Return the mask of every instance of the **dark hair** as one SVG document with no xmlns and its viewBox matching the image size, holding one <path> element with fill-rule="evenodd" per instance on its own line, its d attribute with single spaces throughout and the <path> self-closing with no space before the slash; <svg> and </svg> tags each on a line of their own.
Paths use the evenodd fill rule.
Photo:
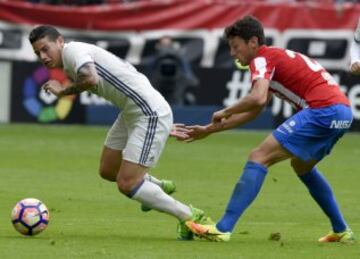
<svg viewBox="0 0 360 259">
<path fill-rule="evenodd" d="M 47 36 L 48 36 L 50 40 L 54 41 L 61 35 L 54 27 L 47 25 L 42 25 L 37 27 L 36 27 L 30 32 L 29 36 L 29 40 L 31 44 Z"/>
<path fill-rule="evenodd" d="M 255 17 L 248 15 L 237 21 L 231 25 L 225 28 L 224 34 L 227 39 L 237 36 L 241 38 L 247 42 L 254 36 L 258 38 L 258 41 L 259 45 L 263 45 L 265 40 L 264 32 L 263 27 L 260 21 L 255 18 Z"/>
</svg>

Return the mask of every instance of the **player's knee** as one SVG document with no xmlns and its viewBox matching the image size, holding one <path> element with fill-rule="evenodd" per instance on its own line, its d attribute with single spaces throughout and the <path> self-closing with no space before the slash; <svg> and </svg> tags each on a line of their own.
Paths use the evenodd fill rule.
<svg viewBox="0 0 360 259">
<path fill-rule="evenodd" d="M 265 166 L 269 166 L 270 164 L 268 160 L 267 162 L 267 158 L 266 154 L 263 153 L 261 149 L 257 148 L 256 148 L 252 150 L 249 156 L 248 160 L 251 161 L 261 164 Z"/>
<path fill-rule="evenodd" d="M 259 156 L 259 149 L 257 148 L 255 149 L 254 149 L 250 152 L 249 159 L 249 160 L 253 161 L 253 160 L 258 158 Z"/>
<path fill-rule="evenodd" d="M 134 187 L 134 181 L 132 179 L 126 178 L 121 178 L 121 177 L 117 179 L 117 182 L 118 190 L 122 193 L 126 195 L 130 194 Z"/>
<path fill-rule="evenodd" d="M 296 159 L 292 159 L 291 162 L 291 166 L 297 175 L 302 175 L 308 172 L 308 168 L 302 163 Z"/>
<path fill-rule="evenodd" d="M 123 175 L 119 174 L 116 180 L 118 188 L 120 192 L 126 195 L 128 195 L 133 192 L 134 189 L 136 189 L 142 184 L 143 180 L 143 176 L 140 175 L 138 178 L 136 175 L 130 174 L 131 175 L 127 174 Z"/>
</svg>

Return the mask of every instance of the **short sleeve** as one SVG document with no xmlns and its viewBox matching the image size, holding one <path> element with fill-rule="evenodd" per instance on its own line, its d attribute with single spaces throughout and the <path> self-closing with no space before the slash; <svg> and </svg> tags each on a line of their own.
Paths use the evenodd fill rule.
<svg viewBox="0 0 360 259">
<path fill-rule="evenodd" d="M 257 57 L 250 63 L 251 81 L 253 82 L 261 78 L 271 80 L 273 75 L 274 68 L 268 60 L 264 57 Z"/>
<path fill-rule="evenodd" d="M 64 62 L 66 67 L 65 68 L 72 71 L 76 74 L 79 68 L 83 66 L 85 64 L 90 62 L 94 62 L 94 61 L 91 56 L 87 51 L 75 44 L 71 43 L 68 43 L 64 48 L 63 56 Z"/>
</svg>

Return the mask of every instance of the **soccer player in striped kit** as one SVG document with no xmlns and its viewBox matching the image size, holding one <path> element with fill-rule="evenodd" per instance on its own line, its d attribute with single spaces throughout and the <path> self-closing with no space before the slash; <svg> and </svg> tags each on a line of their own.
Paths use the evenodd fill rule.
<svg viewBox="0 0 360 259">
<path fill-rule="evenodd" d="M 251 16 L 246 16 L 225 29 L 225 35 L 228 40 L 231 55 L 243 65 L 249 65 L 252 83 L 252 87 L 250 93 L 235 104 L 213 113 L 211 125 L 202 126 L 178 127 L 188 131 L 189 137 L 182 140 L 190 142 L 207 136 L 212 133 L 243 125 L 257 116 L 269 101 L 273 94 L 290 103 L 297 109 L 297 113 L 284 122 L 270 134 L 266 138 L 259 146 L 252 150 L 239 180 L 236 184 L 223 217 L 215 224 L 206 225 L 190 221 L 185 224 L 197 235 L 212 241 L 229 241 L 232 232 L 238 220 L 247 207 L 253 202 L 260 190 L 268 171 L 269 167 L 283 160 L 289 159 L 292 168 L 308 189 L 310 194 L 330 220 L 333 231 L 318 240 L 322 242 L 354 242 L 354 236 L 344 219 L 338 206 L 331 188 L 315 165 L 329 154 L 335 144 L 351 126 L 352 120 L 352 113 L 348 100 L 330 74 L 317 62 L 299 53 L 289 50 L 265 46 L 265 38 L 262 24 L 255 18 Z"/>
<path fill-rule="evenodd" d="M 178 238 L 187 240 L 192 239 L 193 235 L 185 225 L 186 219 L 204 223 L 209 221 L 203 211 L 184 204 L 169 196 L 175 189 L 175 185 L 169 180 L 159 180 L 147 174 L 150 168 L 154 167 L 159 159 L 173 124 L 173 115 L 170 107 L 161 94 L 153 88 L 148 79 L 130 64 L 107 51 L 94 45 L 80 42 L 73 42 L 65 43 L 62 35 L 52 26 L 43 25 L 35 28 L 30 32 L 29 39 L 35 53 L 43 64 L 48 68 L 61 68 L 74 83 L 65 88 L 58 81 L 50 80 L 44 84 L 43 88 L 60 98 L 67 95 L 77 94 L 86 91 L 99 95 L 118 107 L 121 111 L 108 133 L 103 149 L 100 164 L 100 174 L 103 179 L 116 182 L 119 190 L 128 197 L 141 203 L 143 210 L 154 209 L 171 215 L 179 219 Z"/>
</svg>

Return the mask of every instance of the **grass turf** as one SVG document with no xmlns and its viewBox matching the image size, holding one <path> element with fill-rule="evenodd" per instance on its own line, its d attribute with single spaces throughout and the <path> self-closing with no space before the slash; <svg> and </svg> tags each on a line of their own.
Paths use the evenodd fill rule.
<svg viewBox="0 0 360 259">
<path fill-rule="evenodd" d="M 98 162 L 107 127 L 16 125 L 0 125 L 0 258 L 209 258 L 360 258 L 359 245 L 319 244 L 316 240 L 330 230 L 328 220 L 309 196 L 305 188 L 290 169 L 289 162 L 281 163 L 271 168 L 261 192 L 256 200 L 240 220 L 229 243 L 213 243 L 206 241 L 176 241 L 176 220 L 166 215 L 155 212 L 141 213 L 139 204 L 121 195 L 114 184 L 102 180 L 98 175 Z M 177 183 L 178 191 L 173 195 L 178 199 L 203 209 L 215 220 L 219 219 L 250 151 L 266 136 L 267 132 L 231 131 L 211 136 L 205 140 L 187 144 L 179 143 L 174 140 L 169 141 L 158 166 L 151 173 L 159 178 L 173 179 Z M 359 134 L 348 134 L 340 141 L 331 154 L 319 166 L 333 187 L 335 193 L 345 217 L 355 233 L 360 233 L 359 208 L 360 184 L 359 164 L 360 142 Z M 47 230 L 35 237 L 23 237 L 15 231 L 10 222 L 10 213 L 16 202 L 27 197 L 34 197 L 42 200 L 50 210 L 50 224 Z M 269 241 L 270 233 L 280 232 L 280 241 Z"/>
</svg>

